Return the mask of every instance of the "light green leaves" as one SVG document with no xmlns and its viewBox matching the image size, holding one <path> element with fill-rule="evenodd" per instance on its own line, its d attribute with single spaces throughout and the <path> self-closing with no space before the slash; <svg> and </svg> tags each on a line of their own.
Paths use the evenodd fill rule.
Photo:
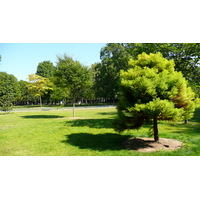
<svg viewBox="0 0 200 200">
<path fill-rule="evenodd" d="M 143 113 L 144 118 L 148 118 L 151 119 L 155 116 L 160 120 L 180 120 L 183 114 L 184 110 L 182 109 L 175 108 L 173 102 L 171 102 L 167 100 L 162 100 L 159 98 L 156 99 L 145 104 L 135 104 L 135 106 L 127 109 L 130 112 L 134 114 L 135 113 Z"/>
<path fill-rule="evenodd" d="M 129 60 L 129 65 L 131 68 L 127 71 L 121 71 L 120 73 L 121 97 L 118 106 L 118 126 L 116 129 L 120 130 L 132 128 L 136 128 L 141 127 L 143 123 L 148 122 L 154 120 L 154 127 L 158 120 L 177 120 L 190 119 L 193 115 L 193 113 L 196 107 L 195 102 L 199 100 L 195 98 L 195 94 L 187 84 L 186 80 L 181 73 L 174 70 L 174 62 L 170 60 L 164 58 L 161 53 L 151 54 L 141 53 L 143 54 L 138 55 L 138 60 Z"/>
<path fill-rule="evenodd" d="M 49 80 L 48 78 L 45 78 L 41 76 L 34 74 L 30 74 L 28 78 L 29 82 L 28 87 L 29 90 L 34 92 L 35 96 L 41 96 L 49 90 L 52 90 L 52 84 Z"/>
</svg>

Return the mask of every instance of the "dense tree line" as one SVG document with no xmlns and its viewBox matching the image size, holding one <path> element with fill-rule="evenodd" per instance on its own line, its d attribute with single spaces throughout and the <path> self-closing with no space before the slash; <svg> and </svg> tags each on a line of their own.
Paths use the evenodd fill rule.
<svg viewBox="0 0 200 200">
<path fill-rule="evenodd" d="M 81 63 L 66 55 L 59 57 L 55 66 L 51 61 L 44 61 L 39 63 L 35 74 L 37 77 L 35 80 L 19 81 L 12 75 L 2 72 L 0 74 L 0 80 L 2 84 L 0 86 L 0 102 L 2 108 L 9 105 L 16 104 L 20 105 L 29 104 L 37 104 L 41 103 L 50 104 L 62 103 L 62 105 L 68 102 L 92 102 L 106 102 L 113 103 L 119 100 L 120 91 L 120 70 L 128 71 L 132 66 L 128 63 L 132 59 L 137 59 L 139 54 L 144 52 L 148 54 L 160 52 L 163 56 L 165 58 L 169 60 L 174 59 L 175 70 L 182 72 L 183 76 L 188 82 L 196 94 L 200 94 L 199 88 L 200 86 L 200 81 L 199 77 L 200 73 L 199 67 L 200 53 L 200 44 L 194 43 L 108 43 L 101 49 L 100 54 L 101 63 L 94 63 L 91 67 L 83 66 Z M 39 80 L 41 84 L 35 85 Z"/>
<path fill-rule="evenodd" d="M 42 106 L 43 103 L 50 105 L 64 105 L 68 102 L 73 104 L 74 107 L 76 102 L 85 102 L 94 100 L 93 83 L 93 78 L 91 69 L 87 66 L 83 66 L 80 62 L 64 54 L 63 56 L 59 57 L 55 67 L 51 61 L 45 61 L 38 64 L 36 73 L 28 76 L 27 81 L 22 81 L 24 80 L 17 81 L 17 78 L 12 75 L 5 72 L 0 72 L 0 105 L 3 110 L 7 111 L 11 109 L 13 105 L 31 105 L 36 104 Z"/>
<path fill-rule="evenodd" d="M 97 63 L 94 68 L 95 68 L 95 88 L 96 94 L 101 98 L 109 98 L 113 99 L 118 98 L 119 92 L 119 82 L 120 70 L 128 70 L 130 67 L 128 63 L 130 59 L 137 59 L 138 55 L 144 52 L 148 54 L 160 52 L 163 56 L 165 58 L 170 60 L 173 59 L 175 64 L 175 70 L 182 72 L 184 76 L 196 93 L 200 94 L 199 88 L 200 86 L 200 70 L 199 66 L 200 62 L 200 44 L 194 43 L 109 43 L 103 48 L 102 48 L 100 53 L 101 63 Z"/>
</svg>

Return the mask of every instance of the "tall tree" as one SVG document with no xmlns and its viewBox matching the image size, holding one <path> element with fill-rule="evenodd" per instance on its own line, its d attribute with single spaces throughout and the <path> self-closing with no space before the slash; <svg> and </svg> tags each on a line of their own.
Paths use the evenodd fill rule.
<svg viewBox="0 0 200 200">
<path fill-rule="evenodd" d="M 8 74 L 5 72 L 0 72 L 0 105 L 4 111 L 8 111 L 12 109 L 13 102 L 16 101 L 20 91 L 19 92 L 19 87 L 17 79 L 14 75 Z"/>
<path fill-rule="evenodd" d="M 200 44 L 196 43 L 118 43 L 112 44 L 114 43 L 108 43 L 105 47 L 101 49 L 100 55 L 101 61 L 101 65 L 98 65 L 98 68 L 96 68 L 98 77 L 98 82 L 102 82 L 104 86 L 103 90 L 106 91 L 107 87 L 111 81 L 113 86 L 106 94 L 110 94 L 110 96 L 118 96 L 119 89 L 118 84 L 120 70 L 127 70 L 129 67 L 128 62 L 130 58 L 137 59 L 138 55 L 144 52 L 148 54 L 153 53 L 161 52 L 163 56 L 168 59 L 173 59 L 175 63 L 175 69 L 182 72 L 184 76 L 189 82 L 190 86 L 194 89 L 200 94 L 200 70 L 199 66 L 200 56 Z"/>
<path fill-rule="evenodd" d="M 40 62 L 37 67 L 37 70 L 36 75 L 37 75 L 47 78 L 51 78 L 53 75 L 53 73 L 55 69 L 55 67 L 52 62 L 48 61 L 42 61 L 44 62 Z"/>
<path fill-rule="evenodd" d="M 106 99 L 109 98 L 117 98 L 118 94 L 118 89 L 119 73 L 121 69 L 126 70 L 128 69 L 128 62 L 131 57 L 131 56 L 122 44 L 114 43 L 110 43 L 105 46 L 105 47 L 101 49 L 100 53 L 101 63 L 97 64 L 95 68 L 96 72 L 96 74 L 95 78 L 97 91 L 99 91 L 98 96 Z"/>
<path fill-rule="evenodd" d="M 118 85 L 117 86 L 118 80 L 118 76 L 117 76 L 114 68 L 113 65 L 108 65 L 100 63 L 97 63 L 95 66 L 94 70 L 95 70 L 94 80 L 95 80 L 94 84 L 95 94 L 96 92 L 96 97 L 100 99 L 102 98 L 106 100 L 106 99 L 110 99 L 118 97 L 117 96 L 117 90 L 116 92 Z"/>
<path fill-rule="evenodd" d="M 42 95 L 44 95 L 48 90 L 52 89 L 52 85 L 48 78 L 45 78 L 41 76 L 34 74 L 30 74 L 28 78 L 29 82 L 28 86 L 29 90 L 34 92 L 35 96 L 38 96 L 40 100 L 40 105 L 42 108 Z"/>
<path fill-rule="evenodd" d="M 49 78 L 51 81 L 53 74 L 53 73 L 55 69 L 55 67 L 52 62 L 48 61 L 42 61 L 44 62 L 40 62 L 37 67 L 37 70 L 36 75 L 43 76 L 41 77 Z M 43 96 L 43 101 L 45 101 L 49 103 L 51 98 L 51 95 L 53 95 L 52 92 L 53 94 L 54 90 L 49 89 L 51 90 L 46 91 L 44 95 Z"/>
<path fill-rule="evenodd" d="M 54 73 L 54 83 L 61 87 L 65 90 L 67 90 L 70 92 L 73 103 L 73 118 L 75 115 L 75 102 L 76 102 L 78 98 L 80 98 L 82 93 L 86 90 L 87 90 L 92 87 L 92 75 L 90 70 L 79 62 L 74 60 L 70 57 L 65 54 L 62 57 L 58 56 L 58 60 L 55 72 Z"/>
<path fill-rule="evenodd" d="M 129 44 L 124 44 L 125 47 L 129 53 L 130 54 L 136 59 L 137 55 L 143 53 L 143 52 L 148 53 L 154 53 L 161 52 L 164 57 L 168 59 L 173 59 L 175 63 L 175 68 L 177 71 L 181 71 L 186 79 L 192 84 L 200 85 L 200 82 L 199 78 L 200 74 L 199 68 L 200 62 L 200 44 L 198 43 L 127 43 Z"/>
<path fill-rule="evenodd" d="M 198 101 L 190 87 L 187 86 L 187 82 L 181 73 L 174 70 L 175 65 L 173 60 L 168 60 L 163 57 L 161 53 L 150 54 L 143 53 L 139 55 L 137 60 L 130 60 L 129 64 L 131 68 L 127 71 L 122 70 L 120 74 L 121 80 L 121 97 L 117 108 L 118 110 L 118 118 L 115 122 L 115 129 L 119 131 L 141 127 L 146 122 L 151 122 L 153 125 L 153 132 L 155 141 L 159 141 L 158 124 L 158 120 L 167 120 L 188 119 L 192 117 L 194 111 Z"/>
</svg>

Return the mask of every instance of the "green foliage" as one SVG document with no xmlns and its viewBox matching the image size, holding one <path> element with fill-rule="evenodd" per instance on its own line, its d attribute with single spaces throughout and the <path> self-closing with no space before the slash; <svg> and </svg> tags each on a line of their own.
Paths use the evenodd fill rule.
<svg viewBox="0 0 200 200">
<path fill-rule="evenodd" d="M 64 56 L 62 57 L 58 57 L 58 61 L 55 72 L 54 73 L 54 83 L 59 87 L 63 88 L 64 92 L 69 92 L 70 95 L 73 102 L 73 107 L 75 107 L 75 103 L 79 98 L 83 98 L 84 96 L 92 87 L 93 82 L 92 81 L 92 74 L 90 70 L 86 67 L 81 65 L 81 63 L 77 61 L 75 61 L 70 57 L 64 54 Z M 73 110 L 73 118 L 75 115 L 74 108 Z"/>
<path fill-rule="evenodd" d="M 36 75 L 37 75 L 47 78 L 51 80 L 53 76 L 53 73 L 55 69 L 55 67 L 52 62 L 48 61 L 43 61 L 38 64 L 37 69 Z M 51 101 L 49 100 L 55 99 L 55 95 L 52 94 L 53 93 L 55 92 L 51 89 L 47 90 L 46 91 L 43 95 L 43 101 L 45 101 L 49 103 Z M 52 99 L 51 96 L 53 95 L 54 96 Z M 56 100 L 57 102 L 57 99 Z"/>
<path fill-rule="evenodd" d="M 12 104 L 13 99 L 12 96 L 8 95 L 5 95 L 1 97 L 0 100 L 0 104 L 2 111 L 6 111 L 7 112 L 11 111 L 13 107 L 13 102 Z"/>
<path fill-rule="evenodd" d="M 69 91 L 71 95 L 71 98 L 75 101 L 79 98 L 83 97 L 83 93 L 90 89 L 92 86 L 92 75 L 90 70 L 86 67 L 81 65 L 81 63 L 77 61 L 74 61 L 70 56 L 69 58 L 66 54 L 62 57 L 58 57 L 58 61 L 54 75 L 54 80 L 55 84 L 67 91 Z"/>
<path fill-rule="evenodd" d="M 19 86 L 17 80 L 17 78 L 13 75 L 8 74 L 5 72 L 0 72 L 0 105 L 2 109 L 2 110 L 7 111 L 11 110 L 13 102 L 17 100 L 18 96 L 20 95 Z"/>
<path fill-rule="evenodd" d="M 35 96 L 39 96 L 43 95 L 46 91 L 50 89 L 51 84 L 48 78 L 45 78 L 35 74 L 31 74 L 28 79 L 29 81 L 28 87 L 29 89 L 30 90 L 35 92 Z"/>
<path fill-rule="evenodd" d="M 39 63 L 37 67 L 37 70 L 36 75 L 37 75 L 47 78 L 51 78 L 53 75 L 53 71 L 54 73 L 55 68 L 52 62 L 48 61 L 44 61 L 40 63 Z"/>
<path fill-rule="evenodd" d="M 126 70 L 128 69 L 128 62 L 131 57 L 126 50 L 123 45 L 116 43 L 110 43 L 105 46 L 107 47 L 102 48 L 100 53 L 100 57 L 102 61 L 101 63 L 97 63 L 94 69 L 95 71 L 95 89 L 97 98 L 103 98 L 108 99 L 117 98 L 118 94 L 118 87 L 119 73 L 121 69 Z"/>
<path fill-rule="evenodd" d="M 198 86 L 200 85 L 199 75 L 200 75 L 199 65 L 200 57 L 200 44 L 198 43 L 127 43 L 129 44 L 124 44 L 124 45 L 129 53 L 136 59 L 138 54 L 140 54 L 144 52 L 149 54 L 150 53 L 154 53 L 161 52 L 164 57 L 168 59 L 173 59 L 175 64 L 175 70 L 177 71 L 181 71 L 184 77 L 188 80 L 191 85 Z"/>
<path fill-rule="evenodd" d="M 199 64 L 200 58 L 200 44 L 196 43 L 118 43 L 112 44 L 114 43 L 109 43 L 100 51 L 101 62 L 96 69 L 97 73 L 97 77 L 95 78 L 96 82 L 95 83 L 97 88 L 102 91 L 107 91 L 105 92 L 100 92 L 101 97 L 111 96 L 113 98 L 117 97 L 119 92 L 118 82 L 121 69 L 127 71 L 129 68 L 128 62 L 131 58 L 136 60 L 138 55 L 144 52 L 148 54 L 153 53 L 161 52 L 164 58 L 171 60 L 172 59 L 174 60 L 175 66 L 174 66 L 176 71 L 180 71 L 189 83 L 192 88 L 200 95 L 200 88 L 199 90 L 200 82 L 199 78 L 200 74 Z M 111 85 L 114 87 L 107 87 Z"/>
<path fill-rule="evenodd" d="M 64 89 L 54 84 L 53 83 L 53 88 L 50 98 L 50 100 L 54 102 L 61 101 L 64 103 L 62 105 L 63 107 L 67 99 L 69 99 L 70 97 L 69 91 L 66 89 Z"/>
<path fill-rule="evenodd" d="M 35 74 L 31 74 L 30 76 L 29 74 L 28 81 L 29 79 L 28 89 L 33 92 L 36 97 L 40 97 L 40 102 L 42 108 L 42 103 L 41 96 L 48 92 L 50 90 L 52 90 L 52 84 L 49 79 Z"/>
<path fill-rule="evenodd" d="M 145 122 L 151 122 L 154 120 L 154 125 L 156 126 L 158 120 L 167 120 L 190 119 L 193 115 L 193 113 L 196 107 L 198 99 L 196 98 L 194 93 L 191 88 L 187 86 L 187 82 L 181 72 L 174 71 L 174 64 L 173 60 L 168 60 L 163 57 L 161 53 L 150 54 L 143 53 L 139 55 L 137 60 L 130 59 L 129 64 L 132 68 L 127 71 L 122 70 L 120 74 L 121 80 L 121 97 L 118 106 L 118 119 L 114 124 L 116 130 L 121 131 L 127 129 L 138 128 L 142 126 Z M 154 131 L 155 134 L 155 128 Z"/>
<path fill-rule="evenodd" d="M 94 81 L 95 79 L 94 87 L 96 98 L 102 98 L 102 97 L 106 99 L 116 98 L 117 97 L 116 90 L 117 86 L 118 88 L 117 81 L 119 78 L 116 73 L 113 65 L 108 65 L 108 66 L 105 64 L 97 63 L 94 69 L 95 73 Z"/>
<path fill-rule="evenodd" d="M 25 104 L 30 101 L 36 101 L 36 97 L 35 97 L 33 92 L 28 89 L 29 82 L 21 80 L 17 83 L 19 83 L 20 96 L 18 97 L 17 102 L 21 104 Z"/>
</svg>

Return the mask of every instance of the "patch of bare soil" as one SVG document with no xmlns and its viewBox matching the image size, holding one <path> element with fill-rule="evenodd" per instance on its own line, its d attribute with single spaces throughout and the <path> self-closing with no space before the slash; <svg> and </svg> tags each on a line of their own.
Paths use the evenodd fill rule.
<svg viewBox="0 0 200 200">
<path fill-rule="evenodd" d="M 178 149 L 182 146 L 182 142 L 172 139 L 160 138 L 159 141 L 155 142 L 153 138 L 132 138 L 128 140 L 124 143 L 124 145 L 125 147 L 131 150 L 136 150 L 140 152 L 152 152 L 160 150 L 174 150 Z"/>
</svg>

